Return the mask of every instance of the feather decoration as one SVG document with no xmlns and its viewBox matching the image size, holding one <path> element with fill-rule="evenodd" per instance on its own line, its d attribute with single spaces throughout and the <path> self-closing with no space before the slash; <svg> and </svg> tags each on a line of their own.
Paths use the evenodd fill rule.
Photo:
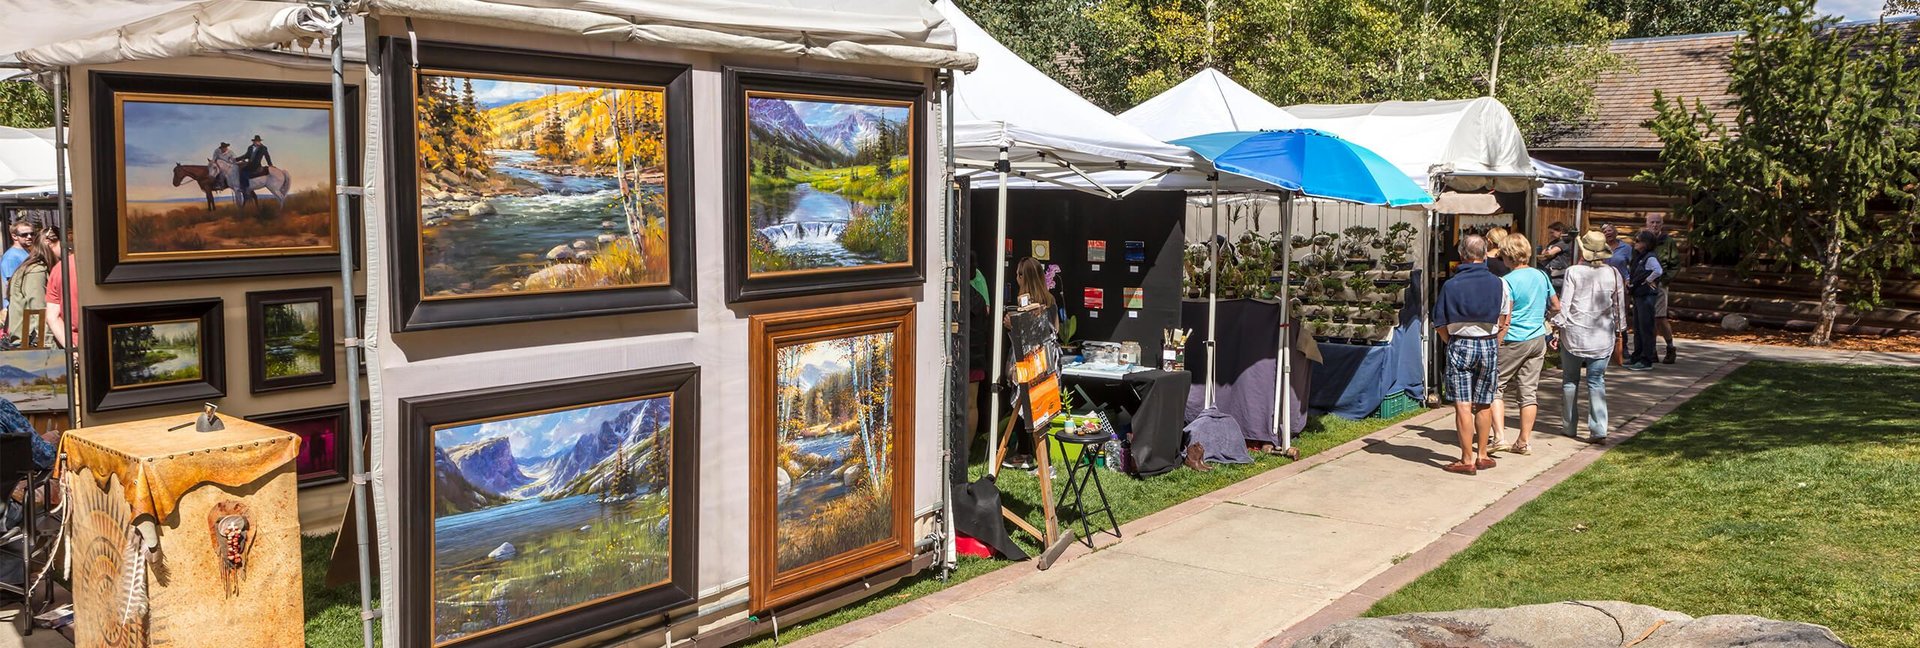
<svg viewBox="0 0 1920 648">
<path fill-rule="evenodd" d="M 144 616 L 148 603 L 147 580 L 147 558 L 143 539 L 137 527 L 129 526 L 127 532 L 127 538 L 122 567 L 121 580 L 123 598 L 120 621 L 121 625 L 129 625 Z"/>
</svg>

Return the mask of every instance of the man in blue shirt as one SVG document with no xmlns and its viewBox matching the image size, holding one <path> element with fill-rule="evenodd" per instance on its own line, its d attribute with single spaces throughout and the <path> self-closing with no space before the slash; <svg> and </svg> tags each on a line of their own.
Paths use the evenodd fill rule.
<svg viewBox="0 0 1920 648">
<path fill-rule="evenodd" d="M 35 239 L 37 227 L 23 219 L 9 225 L 10 244 L 4 254 L 0 256 L 0 310 L 6 307 L 7 283 L 18 268 L 30 255 L 28 247 Z"/>
<path fill-rule="evenodd" d="M 1462 262 L 1441 287 L 1434 309 L 1432 322 L 1438 339 L 1445 345 L 1445 384 L 1449 395 L 1454 401 L 1461 460 L 1443 468 L 1449 472 L 1471 475 L 1497 465 L 1491 455 L 1490 434 L 1495 422 L 1491 405 L 1496 402 L 1498 341 L 1507 333 L 1512 305 L 1503 282 L 1486 268 L 1488 243 L 1481 235 L 1470 234 L 1462 238 L 1458 249 Z"/>
<path fill-rule="evenodd" d="M 1607 265 L 1619 272 L 1623 281 L 1624 281 L 1628 272 L 1628 265 L 1632 251 L 1632 246 L 1621 239 L 1616 227 L 1611 224 L 1602 225 L 1601 232 L 1605 236 L 1612 255 L 1606 261 Z"/>
<path fill-rule="evenodd" d="M 1652 231 L 1641 230 L 1635 238 L 1629 263 L 1626 286 L 1633 308 L 1633 345 L 1626 368 L 1632 371 L 1648 371 L 1658 360 L 1655 349 L 1656 321 L 1660 291 L 1659 281 L 1664 272 L 1656 252 L 1661 237 Z"/>
</svg>

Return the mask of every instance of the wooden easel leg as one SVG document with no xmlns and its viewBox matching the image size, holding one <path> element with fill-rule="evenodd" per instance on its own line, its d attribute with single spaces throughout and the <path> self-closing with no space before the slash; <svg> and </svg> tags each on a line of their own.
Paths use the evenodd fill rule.
<svg viewBox="0 0 1920 648">
<path fill-rule="evenodd" d="M 1014 433 L 1015 424 L 1018 420 L 1017 416 L 1008 418 L 1008 423 L 1000 436 L 999 444 L 994 457 L 992 466 L 989 467 L 989 472 L 993 472 L 993 467 L 1002 465 L 1009 448 L 1011 438 Z"/>
<path fill-rule="evenodd" d="M 1051 485 L 1050 466 L 1050 458 L 1051 448 L 1048 444 L 1048 436 L 1045 432 L 1035 431 L 1035 447 L 1039 449 L 1036 455 L 1039 490 L 1046 529 L 1045 542 L 1048 546 L 1054 545 L 1058 538 L 1058 522 Z"/>
</svg>

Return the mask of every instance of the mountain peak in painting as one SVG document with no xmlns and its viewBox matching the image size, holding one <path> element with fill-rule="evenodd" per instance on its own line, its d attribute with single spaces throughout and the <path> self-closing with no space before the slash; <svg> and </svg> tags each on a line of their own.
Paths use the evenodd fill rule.
<svg viewBox="0 0 1920 648">
<path fill-rule="evenodd" d="M 533 480 L 522 472 L 514 458 L 509 439 L 503 436 L 454 447 L 447 452 L 451 461 L 468 481 L 495 493 L 505 493 L 529 483 Z"/>
<path fill-rule="evenodd" d="M 861 147 L 877 141 L 881 137 L 882 119 L 864 111 L 850 113 L 818 134 L 829 143 L 835 146 L 848 155 L 854 155 Z"/>
<path fill-rule="evenodd" d="M 0 382 L 10 382 L 29 381 L 38 379 L 41 375 L 10 365 L 0 365 Z"/>
</svg>

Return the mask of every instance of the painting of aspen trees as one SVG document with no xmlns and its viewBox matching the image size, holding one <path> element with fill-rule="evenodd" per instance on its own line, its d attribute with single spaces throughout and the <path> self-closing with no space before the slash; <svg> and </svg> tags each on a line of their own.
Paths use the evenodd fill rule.
<svg viewBox="0 0 1920 648">
<path fill-rule="evenodd" d="M 895 333 L 888 331 L 794 344 L 778 348 L 775 354 L 775 395 L 776 567 L 783 572 L 891 539 L 894 510 L 891 457 L 895 436 Z"/>
</svg>

